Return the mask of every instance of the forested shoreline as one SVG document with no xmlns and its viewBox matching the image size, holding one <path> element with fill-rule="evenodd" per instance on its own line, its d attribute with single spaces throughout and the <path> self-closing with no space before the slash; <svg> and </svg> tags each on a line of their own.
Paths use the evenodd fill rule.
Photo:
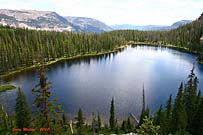
<svg viewBox="0 0 203 135">
<path fill-rule="evenodd" d="M 69 58 L 80 55 L 90 54 L 95 55 L 111 52 L 126 44 L 130 41 L 137 42 L 146 42 L 154 44 L 166 45 L 172 45 L 180 49 L 184 49 L 190 52 L 194 52 L 199 54 L 199 61 L 201 61 L 203 57 L 202 55 L 203 45 L 200 44 L 200 39 L 203 34 L 203 13 L 199 18 L 191 23 L 173 30 L 167 31 L 147 31 L 125 30 L 112 31 L 99 34 L 79 33 L 70 32 L 66 33 L 50 31 L 38 31 L 25 29 L 4 27 L 2 25 L 0 28 L 0 50 L 1 54 L 0 61 L 0 76 L 4 75 L 13 71 L 21 70 L 21 69 L 32 66 L 37 64 L 39 57 L 43 57 L 44 62 L 49 62 L 54 61 L 59 58 Z"/>
<path fill-rule="evenodd" d="M 63 57 L 65 58 L 72 57 L 79 55 L 89 54 L 94 53 L 92 54 L 102 53 L 107 51 L 111 51 L 119 47 L 124 44 L 122 38 L 116 37 L 107 33 L 101 34 L 96 34 L 74 33 L 70 32 L 70 33 L 53 32 L 43 31 L 38 31 L 23 29 L 17 29 L 1 27 L 0 30 L 0 41 L 1 45 L 0 52 L 1 52 L 0 63 L 2 65 L 0 68 L 0 74 L 8 73 L 8 72 L 17 70 L 22 68 L 31 66 L 37 64 L 39 59 L 43 57 L 44 62 L 54 61 L 55 59 Z"/>
</svg>

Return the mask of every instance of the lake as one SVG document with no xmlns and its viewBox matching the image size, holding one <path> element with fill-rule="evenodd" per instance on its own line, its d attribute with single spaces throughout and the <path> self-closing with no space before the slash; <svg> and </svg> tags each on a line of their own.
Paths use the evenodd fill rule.
<svg viewBox="0 0 203 135">
<path fill-rule="evenodd" d="M 55 98 L 60 98 L 60 102 L 63 106 L 63 108 L 71 117 L 75 116 L 80 106 L 82 108 L 86 116 L 90 116 L 94 112 L 99 112 L 103 117 L 107 118 L 109 117 L 110 103 L 112 96 L 115 100 L 116 114 L 118 118 L 127 117 L 129 113 L 134 113 L 138 118 L 141 111 L 142 105 L 142 90 L 144 85 L 145 91 L 146 103 L 152 115 L 159 107 L 162 103 L 164 105 L 170 94 L 174 96 L 176 95 L 179 85 L 182 81 L 186 82 L 191 69 L 195 65 L 195 72 L 199 79 L 199 88 L 203 90 L 203 66 L 198 64 L 195 60 L 196 55 L 181 52 L 163 47 L 138 46 L 134 47 L 129 46 L 122 51 L 101 56 L 88 57 L 62 61 L 56 63 L 48 67 L 46 74 L 53 87 L 51 90 Z M 3 84 L 9 83 L 14 84 L 22 88 L 30 104 L 33 102 L 33 97 L 31 90 L 38 82 L 38 76 L 35 70 L 25 71 L 17 75 L 12 76 L 6 79 L 1 79 L 0 83 Z M 3 92 L 0 93 L 0 101 L 4 103 L 8 110 L 12 112 L 15 104 L 16 90 Z"/>
</svg>

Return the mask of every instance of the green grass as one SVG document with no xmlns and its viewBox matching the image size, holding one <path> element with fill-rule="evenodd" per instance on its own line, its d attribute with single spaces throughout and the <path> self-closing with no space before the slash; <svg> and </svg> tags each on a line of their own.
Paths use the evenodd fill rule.
<svg viewBox="0 0 203 135">
<path fill-rule="evenodd" d="M 0 86 L 0 92 L 8 90 L 11 90 L 16 88 L 16 86 L 12 85 L 2 85 L 4 86 Z"/>
</svg>

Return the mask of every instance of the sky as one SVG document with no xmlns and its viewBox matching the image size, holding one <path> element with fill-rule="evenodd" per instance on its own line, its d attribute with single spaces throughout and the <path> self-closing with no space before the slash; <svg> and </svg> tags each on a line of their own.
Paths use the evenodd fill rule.
<svg viewBox="0 0 203 135">
<path fill-rule="evenodd" d="M 54 11 L 58 13 L 63 16 L 71 16 L 88 17 L 97 19 L 104 22 L 108 25 L 121 24 L 144 25 L 170 25 L 177 21 L 184 20 L 194 20 L 198 18 L 203 11 L 203 0 L 0 0 L 0 9 L 24 9 L 46 11 Z"/>
</svg>

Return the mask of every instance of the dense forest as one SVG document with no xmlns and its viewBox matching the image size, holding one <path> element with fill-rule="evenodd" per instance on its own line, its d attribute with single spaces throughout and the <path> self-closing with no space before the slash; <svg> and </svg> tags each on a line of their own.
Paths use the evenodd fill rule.
<svg viewBox="0 0 203 135">
<path fill-rule="evenodd" d="M 20 68 L 30 66 L 36 64 L 39 58 L 43 55 L 44 61 L 52 61 L 57 58 L 64 57 L 69 57 L 78 55 L 95 53 L 109 51 L 119 47 L 124 44 L 122 36 L 121 38 L 109 33 L 99 34 L 71 33 L 52 32 L 44 31 L 38 31 L 23 29 L 17 29 L 1 27 L 0 30 L 0 50 L 1 54 L 0 61 L 0 74 L 11 71 L 16 70 Z"/>
<path fill-rule="evenodd" d="M 39 85 L 38 83 L 34 89 L 30 88 L 35 98 L 32 109 L 30 107 L 22 90 L 18 89 L 15 110 L 15 116 L 9 116 L 2 106 L 0 106 L 0 134 L 47 134 L 54 135 L 73 134 L 80 135 L 99 134 L 97 133 L 106 134 L 115 133 L 117 134 L 133 132 L 139 135 L 203 135 L 203 97 L 198 87 L 198 79 L 194 73 L 194 67 L 191 71 L 187 83 L 181 83 L 175 99 L 174 100 L 170 94 L 166 107 L 161 106 L 154 116 L 150 116 L 150 109 L 145 107 L 145 99 L 144 88 L 143 91 L 143 102 L 142 109 L 138 123 L 134 121 L 129 117 L 120 124 L 117 120 L 116 115 L 116 109 L 114 105 L 114 99 L 112 98 L 110 110 L 110 116 L 108 124 L 103 123 L 102 119 L 99 114 L 92 114 L 92 123 L 86 123 L 82 108 L 79 108 L 78 115 L 74 120 L 68 120 L 67 113 L 63 111 L 62 106 L 58 103 L 58 99 L 50 98 L 53 96 L 50 91 L 51 84 L 45 74 L 45 69 L 44 64 L 39 66 Z M 0 26 L 0 75 L 26 67 L 41 63 L 46 63 L 62 57 L 67 58 L 79 55 L 104 53 L 113 51 L 130 41 L 139 42 L 147 42 L 165 45 L 172 45 L 178 48 L 183 48 L 189 51 L 199 53 L 202 58 L 202 46 L 200 43 L 200 37 L 202 37 L 203 31 L 203 13 L 199 18 L 191 23 L 173 30 L 167 31 L 137 31 L 133 30 L 113 31 L 100 34 L 75 33 L 71 32 L 67 33 L 58 32 L 38 31 L 24 29 L 5 27 Z M 11 130 L 22 130 L 26 127 L 31 127 L 37 131 L 28 131 L 29 129 L 19 132 Z M 11 129 L 15 127 L 17 129 Z"/>
<path fill-rule="evenodd" d="M 112 51 L 123 45 L 127 44 L 129 41 L 140 42 L 147 42 L 165 45 L 169 44 L 175 46 L 179 48 L 185 49 L 191 52 L 195 52 L 200 54 L 200 58 L 202 58 L 202 45 L 200 45 L 200 39 L 203 33 L 203 13 L 199 18 L 191 23 L 173 30 L 167 31 L 141 31 L 131 30 L 113 31 L 100 34 L 77 33 L 69 32 L 69 33 L 41 31 L 37 31 L 25 29 L 14 28 L 4 27 L 0 27 L 0 52 L 2 52 L 0 55 L 0 75 L 26 67 L 31 66 L 36 64 L 39 58 L 42 54 L 45 62 L 53 61 L 58 58 L 67 58 L 72 57 L 77 55 L 92 54 L 103 53 Z"/>
</svg>

